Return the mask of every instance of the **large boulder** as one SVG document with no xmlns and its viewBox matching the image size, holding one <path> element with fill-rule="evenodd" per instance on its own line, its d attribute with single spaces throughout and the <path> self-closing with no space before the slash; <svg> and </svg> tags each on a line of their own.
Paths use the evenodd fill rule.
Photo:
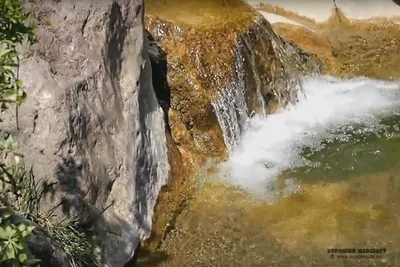
<svg viewBox="0 0 400 267">
<path fill-rule="evenodd" d="M 166 130 L 163 111 L 158 102 L 153 89 L 151 69 L 144 29 L 144 9 L 142 0 L 68 1 L 30 1 L 28 8 L 33 8 L 39 25 L 37 33 L 39 41 L 34 47 L 21 50 L 23 54 L 19 74 L 24 83 L 24 88 L 28 95 L 27 101 L 19 107 L 17 126 L 14 112 L 10 111 L 1 125 L 3 131 L 11 132 L 18 136 L 21 145 L 20 152 L 24 154 L 28 164 L 34 164 L 35 177 L 48 179 L 48 183 L 55 183 L 57 187 L 54 194 L 45 198 L 42 207 L 43 211 L 60 205 L 58 219 L 67 214 L 81 214 L 81 224 L 96 223 L 105 248 L 104 255 L 105 265 L 119 267 L 124 265 L 132 256 L 139 241 L 149 237 L 151 231 L 153 211 L 159 191 L 167 181 L 169 173 Z"/>
</svg>

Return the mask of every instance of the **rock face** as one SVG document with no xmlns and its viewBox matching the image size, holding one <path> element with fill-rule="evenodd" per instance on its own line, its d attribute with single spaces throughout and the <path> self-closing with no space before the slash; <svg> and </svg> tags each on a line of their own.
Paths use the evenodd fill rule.
<svg viewBox="0 0 400 267">
<path fill-rule="evenodd" d="M 36 1 L 29 4 L 37 13 L 39 43 L 35 47 L 24 50 L 19 76 L 24 82 L 28 100 L 19 109 L 19 126 L 15 124 L 15 114 L 9 113 L 1 126 L 2 130 L 13 132 L 21 142 L 21 151 L 34 166 L 37 178 L 44 177 L 57 184 L 56 198 L 46 198 L 46 207 L 51 208 L 59 204 L 66 213 L 84 211 L 83 222 L 91 221 L 94 217 L 105 233 L 103 237 L 105 249 L 104 259 L 107 266 L 122 266 L 131 258 L 139 240 L 150 236 L 153 211 L 159 191 L 168 180 L 169 168 L 164 114 L 153 90 L 151 69 L 144 29 L 144 9 L 142 0 L 92 1 L 69 1 Z M 110 204 L 110 208 L 101 213 Z"/>
</svg>

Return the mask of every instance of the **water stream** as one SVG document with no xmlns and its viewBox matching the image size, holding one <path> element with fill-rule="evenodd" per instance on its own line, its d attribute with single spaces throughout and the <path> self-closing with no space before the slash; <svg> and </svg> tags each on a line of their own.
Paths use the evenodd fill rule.
<svg viewBox="0 0 400 267">
<path fill-rule="evenodd" d="M 400 83 L 373 80 L 365 78 L 343 80 L 327 76 L 303 77 L 305 97 L 299 95 L 299 103 L 274 115 L 252 117 L 232 152 L 229 160 L 221 164 L 216 171 L 204 175 L 201 186 L 188 207 L 178 219 L 176 229 L 164 242 L 163 249 L 171 258 L 168 266 L 400 266 L 400 239 L 397 234 L 400 230 Z M 360 254 L 339 258 L 338 254 L 326 253 L 329 248 L 379 248 L 386 249 L 384 254 Z"/>
<path fill-rule="evenodd" d="M 219 96 L 212 102 L 217 118 L 222 130 L 225 144 L 229 152 L 233 152 L 234 148 L 238 146 L 242 133 L 244 133 L 248 120 L 248 111 L 245 99 L 245 89 L 244 75 L 243 56 L 240 51 L 236 51 L 234 80 L 229 86 L 220 92 Z"/>
<path fill-rule="evenodd" d="M 323 152 L 327 144 L 340 142 L 343 147 L 349 142 L 364 141 L 372 138 L 378 134 L 384 134 L 390 127 L 397 120 L 391 119 L 400 109 L 400 83 L 379 81 L 363 78 L 348 80 L 342 80 L 327 76 L 304 78 L 304 88 L 306 96 L 299 94 L 300 101 L 297 105 L 267 117 L 257 116 L 250 121 L 247 132 L 241 137 L 240 144 L 228 161 L 221 166 L 225 173 L 225 180 L 229 183 L 240 186 L 252 193 L 262 196 L 272 196 L 268 190 L 270 184 L 285 170 L 309 167 L 319 168 L 327 168 L 317 161 L 313 161 L 310 157 L 312 153 Z"/>
</svg>

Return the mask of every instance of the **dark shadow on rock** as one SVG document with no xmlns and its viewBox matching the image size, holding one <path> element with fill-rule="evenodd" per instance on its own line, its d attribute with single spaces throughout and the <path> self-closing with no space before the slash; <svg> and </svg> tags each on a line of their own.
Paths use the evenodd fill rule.
<svg viewBox="0 0 400 267">
<path fill-rule="evenodd" d="M 74 159 L 72 158 L 65 158 L 58 164 L 56 173 L 58 180 L 59 189 L 65 194 L 60 203 L 61 207 L 63 213 L 68 215 L 75 214 L 82 214 L 82 216 L 78 216 L 80 221 L 85 224 L 87 224 L 90 217 L 94 215 L 94 212 L 89 204 L 84 200 L 89 191 L 85 191 L 81 188 L 79 183 L 82 181 L 82 167 L 77 165 Z"/>
<path fill-rule="evenodd" d="M 96 83 L 102 81 L 95 78 L 91 80 L 84 80 L 74 86 L 67 92 L 65 103 L 69 112 L 68 131 L 68 138 L 64 144 L 63 150 L 67 152 L 62 157 L 56 168 L 54 186 L 46 191 L 45 198 L 49 196 L 57 201 L 53 208 L 62 213 L 61 220 L 64 216 L 71 220 L 71 226 L 91 239 L 95 237 L 101 242 L 111 233 L 115 233 L 116 229 L 127 228 L 127 223 L 117 218 L 113 218 L 112 222 L 105 220 L 103 213 L 113 204 L 106 201 L 116 176 L 109 175 L 117 170 L 118 166 L 107 168 L 106 163 L 92 154 L 92 149 L 100 139 L 89 138 L 94 125 L 98 126 L 99 130 L 95 132 L 101 140 L 109 143 L 111 137 L 107 130 L 107 126 L 101 113 L 98 118 L 92 114 L 90 103 L 91 99 L 87 88 L 96 86 L 88 83 Z M 119 121 L 123 119 L 122 110 L 122 98 L 120 85 L 118 81 L 121 74 L 122 50 L 127 32 L 121 8 L 117 2 L 112 4 L 107 26 L 106 39 L 104 44 L 103 55 L 106 76 L 103 81 L 103 89 L 102 94 L 104 98 L 110 97 L 109 106 L 104 107 L 104 116 L 108 116 L 119 125 Z M 112 107 L 112 112 L 107 111 Z M 146 211 L 146 206 L 141 208 Z M 106 84 L 106 80 L 112 82 Z M 92 250 L 94 255 L 95 246 Z"/>
<path fill-rule="evenodd" d="M 88 161 L 83 163 L 83 167 L 71 157 L 64 159 L 60 162 L 56 173 L 58 180 L 57 189 L 51 191 L 52 193 L 56 192 L 60 200 L 58 205 L 64 216 L 71 220 L 69 226 L 76 230 L 81 235 L 83 234 L 87 240 L 91 240 L 95 239 L 100 245 L 110 233 L 118 234 L 116 229 L 126 228 L 126 222 L 123 221 L 114 217 L 112 222 L 108 221 L 102 216 L 105 211 L 112 206 L 113 203 L 108 204 L 100 198 L 99 203 L 92 203 L 91 198 L 87 198 L 88 194 L 94 194 L 90 191 L 90 187 L 97 187 L 94 185 L 90 184 L 88 189 L 83 187 L 84 178 L 83 169 L 91 164 Z M 85 245 L 93 244 L 90 248 L 90 255 L 85 256 L 92 257 L 95 253 L 96 248 L 94 243 L 89 243 Z M 53 267 L 52 265 L 47 267 Z"/>
<path fill-rule="evenodd" d="M 400 6 L 400 0 L 392 0 L 394 3 Z"/>
<path fill-rule="evenodd" d="M 110 17 L 108 24 L 109 28 L 107 34 L 107 45 L 110 48 L 106 50 L 106 54 L 104 58 L 108 59 L 110 61 L 108 62 L 111 78 L 118 78 L 121 71 L 122 57 L 121 57 L 123 44 L 126 37 L 127 31 L 126 26 L 125 28 L 123 19 L 121 9 L 117 3 L 113 3 L 111 10 Z"/>
<path fill-rule="evenodd" d="M 93 219 L 98 217 L 106 207 L 99 207 L 106 203 L 106 198 L 111 189 L 112 181 L 103 162 L 90 155 L 91 147 L 96 145 L 96 141 L 90 140 L 89 136 L 90 134 L 93 121 L 96 121 L 101 129 L 100 133 L 107 143 L 110 137 L 102 118 L 94 118 L 90 109 L 90 100 L 87 91 L 89 81 L 85 80 L 75 86 L 68 92 L 66 104 L 69 106 L 69 135 L 66 144 L 68 147 L 68 155 L 64 156 L 57 167 L 56 176 L 59 189 L 64 193 L 61 202 L 61 207 L 64 214 L 80 214 L 79 219 L 80 223 L 85 224 L 90 224 Z M 121 105 L 118 103 L 123 103 L 121 93 L 121 89 L 117 81 L 120 75 L 122 60 L 122 48 L 126 37 L 127 31 L 120 5 L 116 2 L 112 4 L 107 26 L 106 37 L 103 52 L 106 78 L 112 81 L 111 88 L 103 86 L 107 92 L 103 92 L 106 97 L 112 94 L 114 103 L 114 113 L 117 117 L 122 115 Z M 113 114 L 107 114 L 106 115 L 113 116 Z"/>
<path fill-rule="evenodd" d="M 152 72 L 152 81 L 154 90 L 159 103 L 163 110 L 165 115 L 166 124 L 169 125 L 168 116 L 168 112 L 170 108 L 171 104 L 171 94 L 170 89 L 167 78 L 168 69 L 167 54 L 158 44 L 150 32 L 146 28 L 146 36 L 149 42 L 149 55 L 151 64 Z"/>
<path fill-rule="evenodd" d="M 118 103 L 123 103 L 119 82 L 117 82 L 121 72 L 122 58 L 122 50 L 125 39 L 127 34 L 127 30 L 124 21 L 122 13 L 121 8 L 118 3 L 114 2 L 112 6 L 108 24 L 108 27 L 106 39 L 105 48 L 103 52 L 104 63 L 106 67 L 106 73 L 110 76 L 113 98 L 115 105 L 116 110 L 115 111 L 118 118 L 120 121 L 122 118 L 122 106 Z"/>
<path fill-rule="evenodd" d="M 122 267 L 134 267 L 138 266 L 136 264 L 139 257 L 139 255 L 141 251 L 141 244 L 140 241 L 134 252 L 134 256 Z"/>
</svg>

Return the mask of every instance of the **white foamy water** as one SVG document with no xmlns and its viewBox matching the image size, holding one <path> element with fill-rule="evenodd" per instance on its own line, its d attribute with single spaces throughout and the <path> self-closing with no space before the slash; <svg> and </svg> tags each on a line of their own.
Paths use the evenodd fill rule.
<svg viewBox="0 0 400 267">
<path fill-rule="evenodd" d="M 232 154 L 229 160 L 221 165 L 221 169 L 228 183 L 239 186 L 251 193 L 265 197 L 272 192 L 270 186 L 284 170 L 303 165 L 307 162 L 300 155 L 304 147 L 317 148 L 325 138 L 332 138 L 332 132 L 340 134 L 336 131 L 346 125 L 361 123 L 373 126 L 378 124 L 381 117 L 399 110 L 400 104 L 400 87 L 398 82 L 390 82 L 373 80 L 364 78 L 348 80 L 342 80 L 327 76 L 304 78 L 304 87 L 306 98 L 302 95 L 298 104 L 286 110 L 282 110 L 276 114 L 265 117 L 255 116 L 249 121 L 248 130 L 241 138 L 239 145 Z M 288 189 L 295 189 L 296 185 L 289 180 Z"/>
</svg>

